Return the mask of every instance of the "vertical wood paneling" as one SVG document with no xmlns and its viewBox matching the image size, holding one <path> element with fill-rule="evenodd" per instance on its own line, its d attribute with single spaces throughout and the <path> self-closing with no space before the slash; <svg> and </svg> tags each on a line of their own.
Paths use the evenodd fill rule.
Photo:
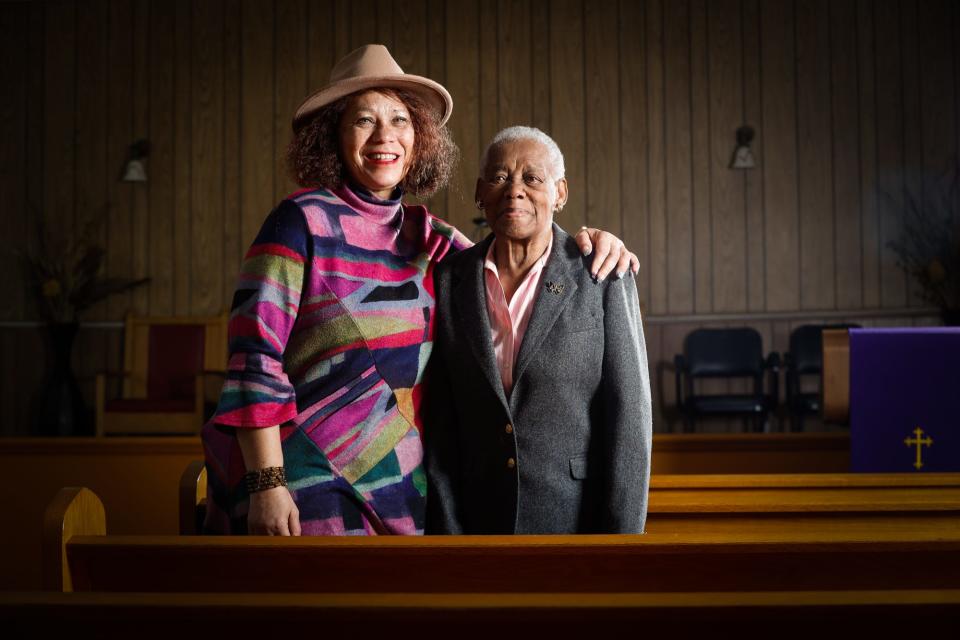
<svg viewBox="0 0 960 640">
<path fill-rule="evenodd" d="M 693 264 L 694 311 L 700 313 L 709 313 L 714 307 L 713 239 L 715 231 L 713 221 L 714 215 L 711 190 L 714 177 L 721 178 L 719 167 L 713 177 L 711 152 L 712 114 L 712 100 L 715 93 L 711 71 L 713 42 L 708 34 L 708 8 L 705 0 L 691 0 L 690 6 L 691 122 L 691 144 L 693 152 L 691 157 L 693 236 L 692 252 Z"/>
<path fill-rule="evenodd" d="M 45 4 L 44 109 L 45 122 L 43 183 L 45 192 L 45 205 L 42 211 L 42 222 L 45 236 L 56 246 L 61 245 L 71 237 L 74 231 L 75 202 L 73 196 L 75 175 L 74 132 L 76 101 L 74 74 L 76 38 L 75 29 L 75 3 L 71 1 L 58 1 Z"/>
<path fill-rule="evenodd" d="M 858 77 L 857 50 L 857 9 L 855 0 L 842 0 L 830 4 L 831 93 L 832 99 L 832 171 L 834 221 L 835 268 L 833 274 L 836 290 L 836 306 L 841 309 L 858 308 L 862 303 L 861 286 L 862 278 L 860 245 L 861 237 L 860 164 L 860 130 L 857 83 Z"/>
<path fill-rule="evenodd" d="M 584 20 L 581 3 L 570 0 L 559 0 L 551 6 L 549 35 L 550 39 L 550 96 L 552 136 L 564 153 L 568 190 L 568 202 L 558 221 L 563 226 L 569 230 L 574 230 L 586 222 L 587 200 L 586 168 L 583 154 L 576 151 L 585 148 L 584 111 L 584 45 L 582 24 Z M 482 137 L 481 145 L 486 145 L 486 138 Z M 481 31 L 481 39 L 488 37 Z"/>
<path fill-rule="evenodd" d="M 77 231 L 81 233 L 90 225 L 97 225 L 96 240 L 103 246 L 107 246 L 107 183 L 118 178 L 116 172 L 108 172 L 107 163 L 108 56 L 107 45 L 108 1 L 92 2 L 77 15 L 77 86 L 82 88 L 77 94 L 75 139 L 76 143 L 76 177 L 75 194 Z M 99 320 L 105 318 L 106 304 L 97 304 L 86 317 Z"/>
<path fill-rule="evenodd" d="M 644 313 L 650 313 L 650 241 L 648 204 L 647 112 L 646 94 L 647 72 L 644 55 L 646 44 L 645 6 L 642 2 L 620 2 L 620 102 L 619 106 L 621 147 L 620 176 L 623 240 L 637 255 L 640 261 L 640 269 L 636 282 L 640 304 Z M 659 347 L 659 332 L 655 341 Z"/>
<path fill-rule="evenodd" d="M 550 100 L 551 66 L 550 49 L 550 4 L 546 2 L 540 2 L 532 1 L 530 11 L 530 27 L 529 38 L 531 45 L 531 62 L 529 67 L 530 77 L 532 84 L 532 125 L 552 135 Z"/>
<path fill-rule="evenodd" d="M 222 239 L 223 217 L 222 183 L 223 179 L 223 8 L 221 0 L 194 4 L 192 49 L 193 55 L 192 101 L 192 127 L 193 133 L 191 203 L 192 234 L 191 243 L 192 260 L 191 313 L 198 315 L 212 315 L 219 312 L 223 304 Z"/>
<path fill-rule="evenodd" d="M 0 209 L 0 224 L 10 238 L 24 239 L 30 233 L 26 181 L 26 146 L 27 116 L 26 106 L 28 65 L 27 42 L 29 13 L 26 5 L 7 5 L 0 7 L 0 59 L 7 63 L 0 65 L 0 83 L 5 89 L 0 96 L 0 140 L 4 141 L 0 148 L 0 202 L 5 203 Z M 25 274 L 22 270 L 21 262 L 11 250 L 0 251 L 0 272 L 6 274 L 8 300 L 0 310 L 0 319 L 11 320 L 22 316 L 29 299 L 23 283 Z M 11 379 L 4 377 L 0 397 L 0 403 L 11 401 L 11 391 L 7 387 Z M 4 333 L 3 354 L 9 354 L 12 346 Z"/>
<path fill-rule="evenodd" d="M 331 69 L 336 61 L 333 36 L 334 24 L 332 4 L 325 0 L 309 0 L 308 9 L 308 35 L 307 39 L 309 60 L 308 69 L 308 80 L 309 94 L 318 91 L 328 83 Z"/>
<path fill-rule="evenodd" d="M 670 430 L 663 409 L 665 405 L 660 398 L 662 394 L 661 387 L 661 376 L 662 362 L 670 357 L 664 355 L 661 350 L 662 332 L 662 326 L 644 322 L 643 328 L 648 364 L 648 373 L 651 387 L 653 428 L 654 432 L 665 432 Z"/>
<path fill-rule="evenodd" d="M 953 42 L 954 74 L 954 108 L 953 113 L 954 129 L 956 136 L 955 157 L 957 175 L 960 176 L 960 46 L 954 38 Z M 953 3 L 952 22 L 952 33 L 957 33 L 960 28 L 960 7 L 957 3 Z"/>
<path fill-rule="evenodd" d="M 133 9 L 132 3 L 110 0 L 107 19 L 108 55 L 110 64 L 107 68 L 108 86 L 106 111 L 107 117 L 106 140 L 106 189 L 108 201 L 106 275 L 113 277 L 127 278 L 133 276 L 133 261 L 134 245 L 132 219 L 133 190 L 143 185 L 121 181 L 126 162 L 129 158 L 129 147 L 134 142 L 133 119 Z M 112 296 L 106 300 L 107 319 L 120 320 L 131 311 L 132 295 L 128 292 Z M 116 362 L 123 357 L 119 340 L 104 341 L 105 358 L 101 361 Z"/>
<path fill-rule="evenodd" d="M 394 31 L 395 49 L 392 53 L 397 62 L 405 72 L 420 75 L 428 75 L 427 44 L 427 0 L 411 0 L 394 4 L 394 14 L 395 26 Z"/>
<path fill-rule="evenodd" d="M 241 122 L 241 205 L 242 232 L 240 241 L 244 251 L 252 242 L 265 218 L 274 205 L 273 166 L 274 141 L 273 116 L 273 78 L 274 60 L 273 51 L 274 13 L 271 5 L 250 0 L 244 0 L 242 16 L 241 61 L 242 76 L 241 99 L 242 103 Z"/>
<path fill-rule="evenodd" d="M 224 93 L 223 146 L 224 172 L 222 188 L 223 216 L 223 253 L 222 260 L 223 282 L 222 309 L 230 308 L 239 270 L 240 260 L 243 250 L 240 238 L 242 227 L 240 196 L 241 174 L 240 159 L 242 152 L 240 141 L 240 122 L 242 107 L 242 81 L 240 65 L 241 55 L 241 6 L 239 0 L 224 0 Z M 277 161 L 282 163 L 284 158 L 282 153 Z M 299 25 L 305 30 L 307 25 Z"/>
<path fill-rule="evenodd" d="M 797 166 L 795 60 L 793 20 L 793 3 L 781 0 L 760 3 L 761 33 L 763 123 L 765 134 L 763 141 L 766 267 L 766 297 L 768 310 L 785 310 L 799 308 L 799 265 L 798 246 L 799 228 L 797 208 Z"/>
<path fill-rule="evenodd" d="M 673 364 L 674 355 L 684 353 L 684 340 L 686 335 L 699 326 L 695 324 L 685 323 L 673 323 L 666 325 L 662 325 L 660 330 L 661 338 L 660 355 L 659 362 L 651 365 L 651 375 L 656 375 L 658 391 L 657 397 L 662 408 L 663 418 L 667 424 L 668 430 L 683 432 L 684 426 L 677 407 L 676 383 L 676 370 Z"/>
<path fill-rule="evenodd" d="M 446 56 L 448 67 L 458 71 L 449 75 L 446 85 L 454 100 L 454 111 L 448 126 L 454 139 L 461 151 L 461 160 L 448 188 L 448 201 L 447 220 L 469 237 L 472 233 L 472 218 L 480 214 L 474 205 L 474 190 L 481 149 L 479 105 L 479 73 L 480 69 L 478 16 L 479 10 L 477 3 L 471 0 L 463 0 L 446 12 Z"/>
<path fill-rule="evenodd" d="M 133 41 L 133 74 L 132 91 L 133 95 L 131 116 L 134 140 L 143 139 L 149 141 L 149 79 L 148 52 L 150 24 L 150 11 L 149 0 L 136 0 L 133 7 L 133 27 L 131 36 Z M 133 248 L 131 277 L 147 277 L 149 273 L 151 246 L 150 241 L 150 213 L 148 195 L 148 184 L 133 185 L 132 192 L 131 229 L 133 240 Z M 131 311 L 140 314 L 148 314 L 150 293 L 147 285 L 133 290 Z M 149 178 L 149 160 L 145 162 Z M 220 229 L 213 229 L 213 233 L 219 233 Z"/>
<path fill-rule="evenodd" d="M 276 4 L 275 48 L 274 91 L 274 188 L 273 201 L 278 202 L 297 189 L 297 185 L 286 170 L 285 152 L 291 138 L 291 119 L 297 108 L 310 92 L 307 82 L 307 48 L 305 22 L 307 18 L 307 7 L 303 0 L 287 0 Z M 373 27 L 374 2 L 354 3 L 355 15 L 370 15 L 369 21 Z"/>
<path fill-rule="evenodd" d="M 107 272 L 108 276 L 124 278 L 133 276 L 133 229 L 132 224 L 133 190 L 141 185 L 121 181 L 122 173 L 129 156 L 129 147 L 134 142 L 133 115 L 133 4 L 114 0 L 110 2 L 108 19 L 109 65 L 109 85 L 107 111 L 108 116 L 107 143 L 107 189 L 109 202 Z M 121 320 L 131 309 L 132 295 L 128 292 L 110 297 L 107 301 L 109 319 Z"/>
<path fill-rule="evenodd" d="M 690 313 L 693 309 L 692 209 L 690 80 L 689 19 L 689 2 L 682 0 L 664 4 L 665 146 L 667 234 L 669 238 L 667 265 L 667 308 L 670 313 Z"/>
<path fill-rule="evenodd" d="M 759 0 L 741 0 L 741 16 L 743 51 L 743 97 L 744 101 L 743 122 L 752 126 L 756 134 L 751 148 L 756 164 L 755 169 L 744 172 L 746 234 L 747 305 L 750 312 L 766 309 L 766 259 L 764 203 L 764 179 L 766 174 L 764 150 L 766 133 L 763 121 L 760 44 L 761 38 Z"/>
<path fill-rule="evenodd" d="M 26 54 L 26 62 L 23 69 L 25 121 L 24 142 L 25 191 L 24 196 L 26 212 L 22 212 L 25 246 L 35 247 L 35 235 L 30 232 L 44 208 L 46 201 L 44 190 L 45 109 L 45 7 L 41 2 L 25 5 L 23 30 L 26 35 L 23 50 Z M 34 413 L 33 401 L 43 366 L 42 347 L 37 340 L 30 340 L 34 332 L 15 331 L 16 335 L 3 341 L 3 374 L 0 378 L 5 389 L 9 388 L 12 393 L 3 393 L 5 411 L 9 409 L 12 413 L 5 433 L 24 435 L 29 431 Z M 32 295 L 24 295 L 23 304 L 17 311 L 20 318 L 33 318 L 36 313 Z M 14 7 L 4 7 L 4 12 L 11 11 Z M 16 43 L 16 37 L 12 36 L 11 41 Z M 15 54 L 8 60 L 16 60 Z"/>
<path fill-rule="evenodd" d="M 351 33 L 350 29 L 352 9 L 351 11 L 352 4 L 351 0 L 335 0 L 332 2 L 327 2 L 333 5 L 333 17 L 332 22 L 333 26 L 332 37 L 332 41 L 334 45 L 334 59 L 339 60 L 352 50 L 350 46 L 350 41 Z"/>
<path fill-rule="evenodd" d="M 826 0 L 796 0 L 797 80 L 798 184 L 800 227 L 800 307 L 806 309 L 826 309 L 835 307 L 834 219 L 832 198 L 833 188 L 832 178 L 829 7 Z"/>
<path fill-rule="evenodd" d="M 151 315 L 172 315 L 174 307 L 173 293 L 174 183 L 174 49 L 175 5 L 163 0 L 153 0 L 150 7 L 151 27 L 149 42 L 150 79 L 149 137 L 152 146 L 148 165 L 149 177 L 149 209 L 151 213 L 149 223 L 150 250 L 149 273 L 151 280 L 148 286 Z M 236 249 L 225 243 L 225 251 L 235 255 Z"/>
<path fill-rule="evenodd" d="M 394 5 L 395 30 L 394 28 L 395 43 L 394 58 L 405 72 L 423 76 L 429 76 L 429 68 L 427 37 L 427 0 L 414 0 Z M 409 201 L 424 204 L 428 204 L 425 200 L 410 196 Z"/>
<path fill-rule="evenodd" d="M 192 134 L 191 102 L 192 80 L 191 66 L 192 40 L 192 28 L 191 3 L 187 0 L 177 0 L 175 14 L 174 47 L 175 52 L 174 71 L 174 141 L 173 146 L 174 180 L 173 246 L 174 284 L 174 314 L 187 315 L 191 312 L 191 275 L 192 271 L 191 230 L 192 217 L 191 212 Z"/>
<path fill-rule="evenodd" d="M 621 235 L 621 209 L 619 185 L 610 179 L 620 175 L 620 139 L 618 111 L 619 101 L 617 74 L 617 48 L 604 46 L 611 34 L 617 32 L 617 3 L 605 3 L 585 15 L 585 89 L 587 222 L 591 226 L 608 230 Z"/>
<path fill-rule="evenodd" d="M 516 125 L 526 125 L 531 123 L 533 112 L 533 96 L 532 85 L 530 29 L 530 11 L 529 0 L 498 0 L 499 18 L 496 23 L 498 38 L 498 123 L 500 128 Z M 589 11 L 584 21 L 589 24 Z"/>
<path fill-rule="evenodd" d="M 878 0 L 875 5 L 877 125 L 878 204 L 879 218 L 881 307 L 899 307 L 907 304 L 906 277 L 897 266 L 887 245 L 899 236 L 901 229 L 901 212 L 904 200 L 904 174 L 905 160 L 904 137 L 904 110 L 903 57 L 900 28 L 902 19 L 899 3 L 893 0 Z"/>
<path fill-rule="evenodd" d="M 44 6 L 38 3 L 30 5 L 27 18 L 27 46 L 28 57 L 26 81 L 26 196 L 27 207 L 25 225 L 27 231 L 42 220 L 41 216 L 47 202 L 44 190 L 44 132 L 45 128 L 44 109 L 44 89 L 45 13 Z M 32 296 L 27 296 L 21 312 L 21 318 L 34 317 L 35 307 Z M 36 238 L 34 233 L 26 233 L 26 245 L 35 249 Z"/>
<path fill-rule="evenodd" d="M 880 269 L 879 200 L 877 190 L 877 128 L 874 3 L 869 0 L 859 0 L 857 4 L 858 84 L 858 107 L 860 119 L 860 155 L 861 235 L 862 276 L 862 303 L 867 308 L 877 307 L 880 303 Z"/>
<path fill-rule="evenodd" d="M 709 14 L 710 143 L 709 154 L 700 150 L 698 154 L 710 157 L 710 203 L 712 210 L 712 286 L 713 310 L 719 312 L 741 311 L 747 308 L 747 260 L 748 254 L 745 213 L 745 187 L 743 171 L 728 168 L 736 140 L 735 131 L 744 122 L 742 41 L 740 8 L 737 0 L 726 0 L 718 3 L 711 2 Z"/>
<path fill-rule="evenodd" d="M 15 236 L 26 235 L 34 203 L 55 235 L 68 239 L 110 203 L 101 238 L 108 248 L 107 275 L 150 275 L 150 286 L 110 300 L 87 313 L 85 319 L 120 319 L 127 310 L 182 314 L 213 312 L 228 306 L 241 256 L 277 199 L 294 189 L 283 168 L 290 116 L 303 97 L 325 85 L 333 63 L 355 46 L 376 41 L 386 44 L 406 71 L 434 78 L 448 87 L 456 104 L 450 128 L 464 155 L 451 187 L 428 204 L 470 234 L 474 182 L 480 149 L 500 126 L 519 123 L 540 126 L 556 138 L 566 156 L 571 199 L 558 221 L 572 231 L 586 220 L 622 236 L 643 261 L 638 286 L 645 314 L 893 307 L 920 302 L 886 245 L 899 234 L 906 191 L 926 202 L 935 195 L 940 175 L 960 148 L 957 88 L 960 83 L 960 49 L 954 39 L 959 10 L 947 0 L 702 0 L 590 3 L 579 0 L 417 0 L 401 3 L 390 0 L 216 0 L 212 2 L 141 0 L 58 0 L 0 5 L 0 75 L 9 89 L 0 100 L 0 196 L 6 204 L 0 222 Z M 3 334 L 4 360 L 31 362 L 30 372 L 0 376 L 0 397 L 18 415 L 29 415 L 32 393 L 11 394 L 10 385 L 38 384 L 43 371 L 40 334 L 18 341 Z M 651 371 L 658 400 L 658 422 L 671 413 L 672 373 L 664 368 L 695 323 L 649 326 Z M 78 373 L 89 396 L 93 371 L 121 363 L 120 332 L 90 331 L 78 343 Z M 120 182 L 128 146 L 140 136 L 151 140 L 147 185 Z M 736 172 L 727 168 L 737 125 L 753 125 L 756 169 Z M 36 317 L 22 286 L 13 286 L 2 319 Z M 757 322 L 771 348 L 783 345 L 796 322 Z M 0 263 L 12 282 L 22 282 L 9 254 Z M 719 421 L 711 429 L 741 428 L 739 423 Z"/>
<path fill-rule="evenodd" d="M 376 42 L 384 45 L 391 50 L 393 49 L 393 28 L 394 24 L 393 15 L 393 4 L 392 0 L 377 0 L 377 29 Z"/>
<path fill-rule="evenodd" d="M 89 224 L 96 228 L 95 237 L 100 246 L 108 247 L 108 183 L 118 180 L 117 167 L 112 172 L 107 164 L 108 116 L 108 86 L 110 62 L 108 56 L 108 0 L 91 3 L 77 13 L 77 87 L 76 141 L 77 175 L 75 197 L 77 212 L 77 230 L 80 234 Z M 92 398 L 92 375 L 103 369 L 110 354 L 118 355 L 119 351 L 106 341 L 102 332 L 86 332 L 78 337 L 74 347 L 75 363 L 75 371 L 86 398 Z M 86 312 L 85 319 L 102 320 L 107 319 L 107 303 L 101 302 Z"/>
<path fill-rule="evenodd" d="M 376 0 L 351 0 L 350 5 L 351 12 L 350 21 L 350 51 L 363 45 L 375 43 L 378 23 L 377 16 L 377 5 Z M 284 11 L 282 6 L 289 0 L 283 0 L 277 3 L 278 34 L 286 34 L 281 28 L 281 16 Z M 282 38 L 278 38 L 279 45 Z"/>
<path fill-rule="evenodd" d="M 903 169 L 904 187 L 903 201 L 908 208 L 911 201 L 922 202 L 922 195 L 925 169 L 923 165 L 923 139 L 920 121 L 920 83 L 921 69 L 918 57 L 918 3 L 911 0 L 901 0 L 902 74 L 903 110 L 903 141 L 904 165 Z M 906 305 L 911 306 L 923 305 L 922 301 L 918 295 L 919 286 L 915 278 L 906 276 Z M 906 209 L 898 211 L 898 228 L 903 231 L 906 218 Z M 904 275 L 897 265 L 893 252 L 888 250 L 885 257 L 891 263 Z"/>
<path fill-rule="evenodd" d="M 953 50 L 956 45 L 956 36 L 952 18 L 951 3 L 935 0 L 919 4 L 919 33 L 923 34 L 920 40 L 920 61 L 921 106 L 920 121 L 922 128 L 921 144 L 923 153 L 922 165 L 925 169 L 921 197 L 923 203 L 935 202 L 943 197 L 952 177 L 948 172 L 957 170 L 957 104 L 953 62 Z"/>
<path fill-rule="evenodd" d="M 446 59 L 445 36 L 446 22 L 445 18 L 446 4 L 443 0 L 429 0 L 427 10 L 427 76 L 445 86 L 447 81 L 446 72 Z M 450 215 L 448 207 L 448 189 L 443 188 L 428 200 L 428 209 L 436 215 L 446 218 Z"/>
<path fill-rule="evenodd" d="M 667 263 L 667 213 L 666 200 L 664 84 L 663 0 L 648 0 L 646 5 L 647 63 L 647 111 L 649 185 L 650 249 L 649 273 L 650 313 L 667 313 L 668 268 Z"/>
<path fill-rule="evenodd" d="M 480 146 L 481 152 L 492 137 L 498 130 L 498 101 L 497 38 L 496 28 L 480 29 L 480 74 L 479 78 L 480 124 Z M 480 25 L 495 25 L 499 19 L 497 4 L 492 2 L 484 2 L 480 1 Z"/>
</svg>

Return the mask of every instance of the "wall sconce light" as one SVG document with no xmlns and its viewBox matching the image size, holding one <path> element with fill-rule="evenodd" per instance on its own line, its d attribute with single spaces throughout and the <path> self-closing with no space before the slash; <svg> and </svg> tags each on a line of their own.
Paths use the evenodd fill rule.
<svg viewBox="0 0 960 640">
<path fill-rule="evenodd" d="M 128 149 L 128 159 L 126 163 L 122 180 L 128 182 L 147 182 L 147 177 L 143 161 L 148 156 L 150 149 L 150 145 L 148 141 L 144 139 L 140 139 L 133 143 Z"/>
<path fill-rule="evenodd" d="M 736 145 L 729 167 L 733 169 L 751 169 L 755 167 L 755 161 L 750 146 L 755 134 L 754 129 L 748 125 L 740 126 L 736 131 Z"/>
</svg>

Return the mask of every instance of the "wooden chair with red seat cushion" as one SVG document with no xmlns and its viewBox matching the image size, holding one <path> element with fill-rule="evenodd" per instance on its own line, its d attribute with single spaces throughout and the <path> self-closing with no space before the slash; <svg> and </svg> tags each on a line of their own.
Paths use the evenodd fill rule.
<svg viewBox="0 0 960 640">
<path fill-rule="evenodd" d="M 120 373 L 101 373 L 96 376 L 96 409 L 97 435 L 197 434 L 205 419 L 207 400 L 207 380 L 213 378 L 222 381 L 227 357 L 227 313 L 211 317 L 155 317 L 127 316 L 125 330 L 124 371 Z M 122 397 L 107 399 L 107 381 L 111 378 L 122 378 Z"/>
</svg>

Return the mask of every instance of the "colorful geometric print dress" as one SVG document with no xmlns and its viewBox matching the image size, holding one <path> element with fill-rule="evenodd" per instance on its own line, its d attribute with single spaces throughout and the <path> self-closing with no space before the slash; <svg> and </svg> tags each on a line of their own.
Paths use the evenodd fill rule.
<svg viewBox="0 0 960 640">
<path fill-rule="evenodd" d="M 431 351 L 434 325 L 433 266 L 448 253 L 471 245 L 463 235 L 421 207 L 380 200 L 361 190 L 344 187 L 334 191 L 310 190 L 293 194 L 270 214 L 245 258 L 235 294 L 229 328 L 230 361 L 217 412 L 202 432 L 208 479 L 208 505 L 205 532 L 245 534 L 248 497 L 242 479 L 245 470 L 235 428 L 279 426 L 288 485 L 297 506 L 303 535 L 421 534 L 423 530 L 426 483 L 423 467 L 419 415 L 423 372 Z"/>
</svg>

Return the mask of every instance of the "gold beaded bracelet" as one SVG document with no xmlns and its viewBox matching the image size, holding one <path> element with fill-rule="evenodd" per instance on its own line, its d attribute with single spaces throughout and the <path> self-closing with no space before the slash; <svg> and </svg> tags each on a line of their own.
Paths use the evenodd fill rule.
<svg viewBox="0 0 960 640">
<path fill-rule="evenodd" d="M 263 491 L 277 487 L 287 485 L 285 471 L 285 467 L 280 466 L 276 467 L 268 467 L 261 469 L 248 472 L 243 477 L 248 493 L 251 494 Z"/>
</svg>

